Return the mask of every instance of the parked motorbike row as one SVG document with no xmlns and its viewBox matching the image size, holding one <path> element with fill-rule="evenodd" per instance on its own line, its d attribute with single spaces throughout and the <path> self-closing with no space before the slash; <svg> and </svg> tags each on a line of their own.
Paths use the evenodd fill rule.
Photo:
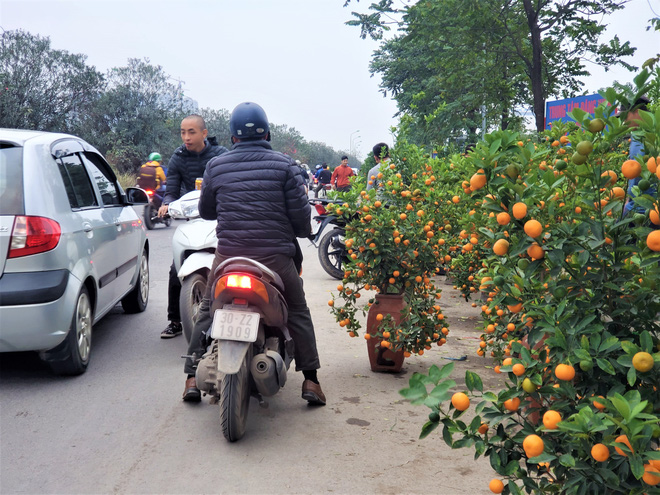
<svg viewBox="0 0 660 495">
<path fill-rule="evenodd" d="M 205 290 L 208 277 L 212 276 L 213 284 L 211 307 L 213 322 L 207 334 L 208 340 L 207 351 L 199 359 L 196 374 L 197 387 L 204 393 L 211 396 L 211 402 L 219 404 L 222 432 L 226 439 L 233 442 L 243 437 L 247 420 L 250 397 L 256 397 L 262 407 L 268 407 L 265 398 L 277 393 L 286 382 L 286 374 L 293 357 L 294 343 L 286 327 L 287 307 L 282 294 L 284 287 L 280 277 L 264 265 L 253 260 L 241 257 L 230 258 L 217 267 L 215 273 L 210 274 L 217 242 L 215 230 L 216 222 L 199 218 L 198 206 L 200 191 L 195 189 L 169 204 L 169 218 L 184 220 L 176 229 L 172 241 L 175 268 L 181 281 L 180 309 L 184 336 L 189 342 Z M 309 204 L 315 208 L 317 214 L 313 217 L 318 227 L 309 239 L 318 249 L 319 260 L 324 270 L 333 277 L 341 279 L 347 254 L 344 243 L 345 227 L 342 219 L 325 211 L 329 199 L 312 199 Z"/>
</svg>

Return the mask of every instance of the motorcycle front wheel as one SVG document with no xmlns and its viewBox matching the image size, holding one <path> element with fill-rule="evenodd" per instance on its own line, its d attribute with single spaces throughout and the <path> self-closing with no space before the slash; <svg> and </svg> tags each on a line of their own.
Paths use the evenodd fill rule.
<svg viewBox="0 0 660 495">
<path fill-rule="evenodd" d="M 347 254 L 342 238 L 345 234 L 343 229 L 334 229 L 324 235 L 319 243 L 318 254 L 320 263 L 325 272 L 339 280 L 343 279 L 344 273 L 343 267 L 344 259 Z"/>
<path fill-rule="evenodd" d="M 229 375 L 224 375 L 220 382 L 220 400 L 219 400 L 221 424 L 224 437 L 230 442 L 234 442 L 241 439 L 244 435 L 246 428 L 251 391 L 249 367 L 253 356 L 252 347 L 251 345 L 237 374 Z"/>
<path fill-rule="evenodd" d="M 152 203 L 150 202 L 144 206 L 144 219 L 145 227 L 149 230 L 154 229 L 155 225 L 152 219 L 157 213 Z"/>
<path fill-rule="evenodd" d="M 199 316 L 199 308 L 205 293 L 207 281 L 207 273 L 196 272 L 189 275 L 183 280 L 179 301 L 181 320 L 183 332 L 187 342 L 190 342 L 193 328 Z"/>
</svg>

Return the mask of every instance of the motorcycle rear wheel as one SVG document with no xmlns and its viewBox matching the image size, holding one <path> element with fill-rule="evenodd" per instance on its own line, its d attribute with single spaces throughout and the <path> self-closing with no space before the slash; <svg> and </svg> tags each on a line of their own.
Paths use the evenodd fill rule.
<svg viewBox="0 0 660 495">
<path fill-rule="evenodd" d="M 339 238 L 345 234 L 342 229 L 334 229 L 325 234 L 319 242 L 318 253 L 320 263 L 325 272 L 339 280 L 343 279 L 344 273 L 343 267 L 344 259 L 347 253 L 344 245 L 340 243 Z"/>
<path fill-rule="evenodd" d="M 229 375 L 224 375 L 220 382 L 220 398 L 219 402 L 221 423 L 223 435 L 228 441 L 233 442 L 239 440 L 244 436 L 246 428 L 251 390 L 249 366 L 253 355 L 252 347 L 251 345 L 237 374 Z"/>
</svg>

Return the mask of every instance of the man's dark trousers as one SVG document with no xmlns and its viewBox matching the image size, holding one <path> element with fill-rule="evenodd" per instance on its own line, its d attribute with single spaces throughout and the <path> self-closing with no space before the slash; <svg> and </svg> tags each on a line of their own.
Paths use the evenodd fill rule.
<svg viewBox="0 0 660 495">
<path fill-rule="evenodd" d="M 302 279 L 297 272 L 292 258 L 284 255 L 272 255 L 261 257 L 250 256 L 250 258 L 263 264 L 278 274 L 281 278 L 285 287 L 284 296 L 288 306 L 288 314 L 287 327 L 294 342 L 296 371 L 320 369 L 320 364 L 312 319 L 305 297 Z M 212 275 L 208 279 L 204 298 L 200 304 L 198 321 L 194 325 L 188 350 L 188 356 L 194 355 L 199 359 L 206 350 L 206 337 L 203 333 L 208 330 L 212 323 L 212 317 L 210 313 L 210 302 L 213 282 Z M 191 358 L 187 358 L 184 370 L 189 375 L 195 375 L 195 364 Z M 217 266 L 228 257 L 216 253 L 210 273 L 214 273 Z"/>
</svg>

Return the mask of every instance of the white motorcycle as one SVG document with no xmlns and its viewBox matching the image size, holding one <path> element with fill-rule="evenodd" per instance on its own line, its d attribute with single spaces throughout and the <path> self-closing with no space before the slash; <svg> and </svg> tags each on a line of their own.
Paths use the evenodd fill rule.
<svg viewBox="0 0 660 495">
<path fill-rule="evenodd" d="M 168 214 L 175 219 L 184 219 L 188 221 L 178 226 L 172 238 L 172 244 L 175 268 L 182 285 L 180 296 L 180 310 L 183 333 L 189 343 L 194 324 L 197 319 L 199 306 L 203 298 L 208 276 L 213 262 L 217 241 L 215 230 L 217 222 L 200 218 L 198 208 L 200 190 L 194 190 L 169 204 Z"/>
</svg>

